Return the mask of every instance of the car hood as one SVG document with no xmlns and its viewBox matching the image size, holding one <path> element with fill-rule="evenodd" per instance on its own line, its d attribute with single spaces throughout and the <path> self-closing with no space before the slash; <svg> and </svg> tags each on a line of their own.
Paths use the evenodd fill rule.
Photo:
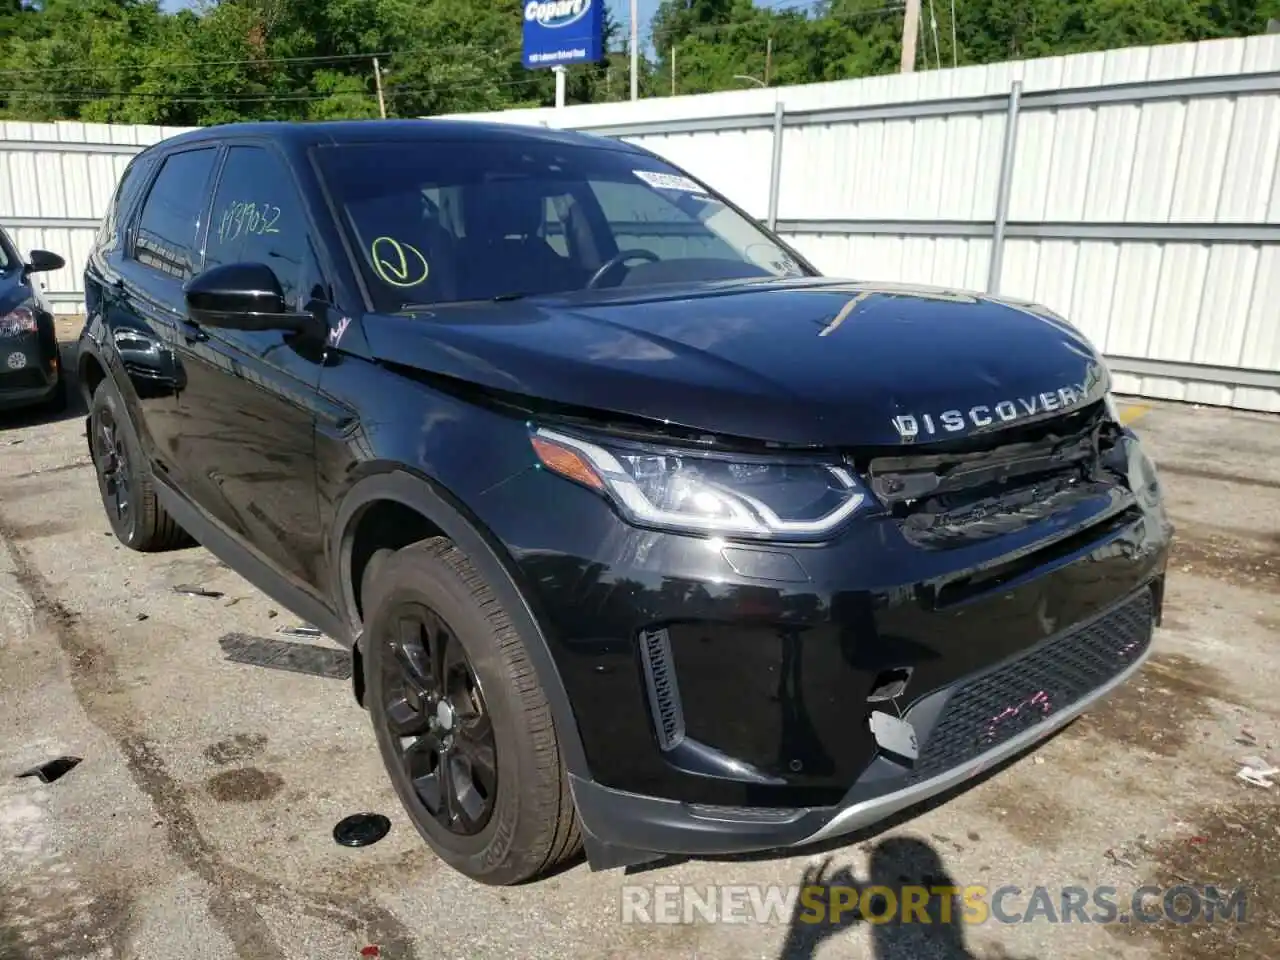
<svg viewBox="0 0 1280 960">
<path fill-rule="evenodd" d="M 969 293 L 927 288 L 809 279 L 708 285 L 647 295 L 614 291 L 497 303 L 459 304 L 394 315 L 369 315 L 364 322 L 365 337 L 375 358 L 493 389 L 605 413 L 620 414 L 725 435 L 798 446 L 875 446 L 944 441 L 1052 415 L 1100 398 L 1110 386 L 1106 369 L 1087 340 L 1061 318 L 1035 305 Z"/>
</svg>

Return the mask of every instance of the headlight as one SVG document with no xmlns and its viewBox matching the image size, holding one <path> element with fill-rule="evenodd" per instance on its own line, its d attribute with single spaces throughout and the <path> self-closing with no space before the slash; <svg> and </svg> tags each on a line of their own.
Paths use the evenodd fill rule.
<svg viewBox="0 0 1280 960">
<path fill-rule="evenodd" d="M 819 539 L 830 534 L 863 504 L 867 496 L 850 472 L 841 466 L 799 459 L 732 457 L 682 449 L 610 444 L 610 450 L 586 440 L 539 428 L 530 440 L 543 467 L 609 496 L 626 518 L 636 524 L 689 532 L 785 540 Z"/>
<path fill-rule="evenodd" d="M 0 336 L 17 336 L 21 334 L 35 332 L 38 328 L 35 314 L 30 304 L 22 304 L 0 318 Z"/>
<path fill-rule="evenodd" d="M 1113 394 L 1109 390 L 1104 397 L 1105 408 L 1108 416 L 1112 421 L 1118 424 L 1122 424 L 1119 409 Z"/>
</svg>

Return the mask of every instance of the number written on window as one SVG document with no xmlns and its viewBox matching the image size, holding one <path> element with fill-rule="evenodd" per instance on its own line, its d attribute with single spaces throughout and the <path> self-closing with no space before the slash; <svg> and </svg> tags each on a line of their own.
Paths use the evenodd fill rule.
<svg viewBox="0 0 1280 960">
<path fill-rule="evenodd" d="M 218 221 L 217 237 L 220 243 L 230 242 L 241 236 L 275 234 L 280 232 L 278 225 L 281 215 L 281 207 L 275 204 L 236 200 L 227 205 Z"/>
</svg>

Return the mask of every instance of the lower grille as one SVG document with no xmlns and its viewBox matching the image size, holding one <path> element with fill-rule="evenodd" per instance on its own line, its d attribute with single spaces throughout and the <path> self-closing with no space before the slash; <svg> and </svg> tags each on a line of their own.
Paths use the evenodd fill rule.
<svg viewBox="0 0 1280 960">
<path fill-rule="evenodd" d="M 1095 621 L 1044 644 L 1020 658 L 963 683 L 951 697 L 922 750 L 909 778 L 913 782 L 925 780 L 977 757 L 1076 702 L 1109 681 L 1140 658 L 1151 642 L 1154 611 L 1152 592 L 1144 590 L 1129 601 Z"/>
</svg>

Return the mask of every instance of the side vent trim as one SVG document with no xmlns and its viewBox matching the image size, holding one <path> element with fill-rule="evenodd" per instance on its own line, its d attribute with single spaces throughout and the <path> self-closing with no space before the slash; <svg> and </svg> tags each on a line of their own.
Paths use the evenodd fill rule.
<svg viewBox="0 0 1280 960">
<path fill-rule="evenodd" d="M 668 629 L 653 630 L 640 633 L 641 656 L 653 718 L 660 748 L 665 752 L 674 749 L 685 739 L 685 723 L 677 683 Z"/>
</svg>

